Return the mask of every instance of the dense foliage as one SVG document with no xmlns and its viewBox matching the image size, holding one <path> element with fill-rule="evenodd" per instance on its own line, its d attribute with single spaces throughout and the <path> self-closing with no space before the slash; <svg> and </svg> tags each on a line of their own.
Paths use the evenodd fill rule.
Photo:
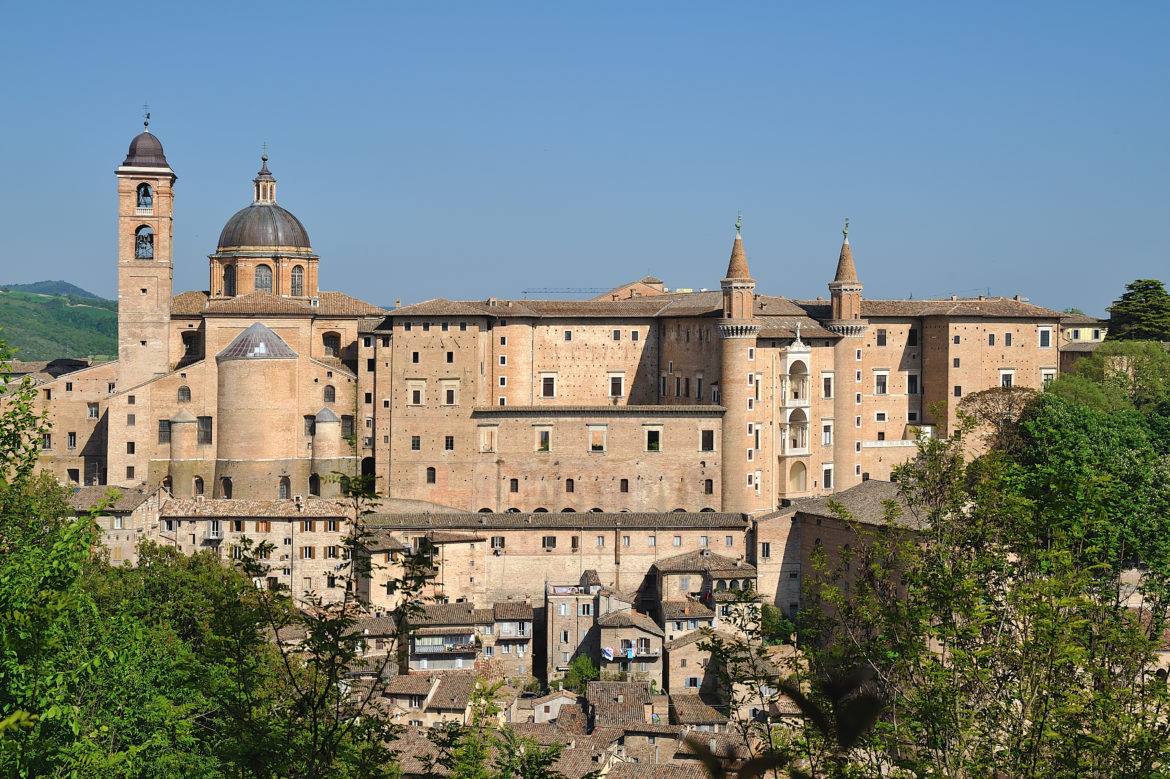
<svg viewBox="0 0 1170 779">
<path fill-rule="evenodd" d="M 1126 286 L 1126 292 L 1109 308 L 1110 314 L 1107 338 L 1111 340 L 1170 341 L 1170 298 L 1161 281 L 1150 279 L 1138 279 Z"/>
<path fill-rule="evenodd" d="M 117 302 L 91 297 L 85 297 L 72 294 L 40 293 L 0 288 L 0 321 L 3 325 L 5 338 L 20 360 L 31 361 L 61 358 L 112 357 L 117 354 Z"/>
</svg>

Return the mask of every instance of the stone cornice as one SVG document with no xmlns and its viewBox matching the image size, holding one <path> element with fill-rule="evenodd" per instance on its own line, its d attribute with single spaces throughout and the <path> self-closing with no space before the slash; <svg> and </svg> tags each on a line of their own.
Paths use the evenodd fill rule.
<svg viewBox="0 0 1170 779">
<path fill-rule="evenodd" d="M 760 332 L 761 324 L 749 321 L 739 321 L 731 320 L 729 321 L 721 321 L 717 326 L 719 334 L 721 339 L 733 339 L 756 338 Z"/>
</svg>

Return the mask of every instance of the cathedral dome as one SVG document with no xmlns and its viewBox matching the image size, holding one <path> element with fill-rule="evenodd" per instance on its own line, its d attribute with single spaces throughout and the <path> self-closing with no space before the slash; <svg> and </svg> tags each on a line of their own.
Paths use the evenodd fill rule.
<svg viewBox="0 0 1170 779">
<path fill-rule="evenodd" d="M 127 156 L 122 165 L 126 166 L 149 167 L 169 167 L 160 141 L 149 131 L 145 131 L 133 138 L 130 144 Z"/>
<path fill-rule="evenodd" d="M 235 247 L 282 247 L 311 248 L 307 232 L 301 223 L 293 214 L 272 202 L 255 202 L 231 216 L 222 231 L 218 243 L 218 251 Z"/>
</svg>

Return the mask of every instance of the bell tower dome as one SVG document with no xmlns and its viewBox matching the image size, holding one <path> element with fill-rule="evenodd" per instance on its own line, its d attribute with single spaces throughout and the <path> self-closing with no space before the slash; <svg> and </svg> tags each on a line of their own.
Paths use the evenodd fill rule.
<svg viewBox="0 0 1170 779">
<path fill-rule="evenodd" d="M 118 193 L 118 304 L 119 350 L 117 389 L 124 390 L 167 372 L 170 368 L 168 334 L 170 322 L 173 267 L 173 188 L 177 177 L 167 161 L 160 141 L 149 130 L 150 116 L 146 113 L 143 132 L 132 139 L 126 158 L 116 170 Z"/>
</svg>

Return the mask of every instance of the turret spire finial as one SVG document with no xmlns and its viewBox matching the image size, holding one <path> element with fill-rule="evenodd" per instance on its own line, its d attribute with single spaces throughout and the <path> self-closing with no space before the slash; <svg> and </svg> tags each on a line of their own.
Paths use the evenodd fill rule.
<svg viewBox="0 0 1170 779">
<path fill-rule="evenodd" d="M 843 230 L 843 235 L 847 238 L 849 230 L 849 218 L 845 218 L 845 222 Z"/>
<path fill-rule="evenodd" d="M 267 151 L 268 145 L 266 141 L 262 143 L 262 162 L 267 162 L 268 158 Z"/>
<path fill-rule="evenodd" d="M 737 236 L 739 236 L 742 225 L 742 210 L 738 210 L 737 220 L 735 225 Z"/>
</svg>

